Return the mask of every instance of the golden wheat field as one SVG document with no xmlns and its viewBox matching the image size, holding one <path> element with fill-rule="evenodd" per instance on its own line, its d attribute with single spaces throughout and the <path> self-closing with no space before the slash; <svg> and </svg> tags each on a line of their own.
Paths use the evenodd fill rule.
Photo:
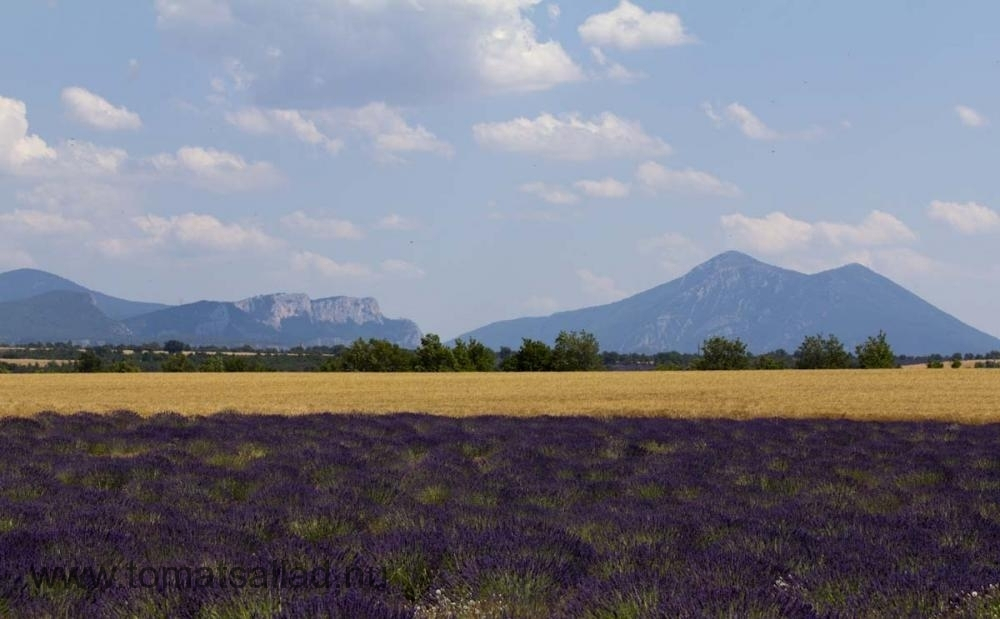
<svg viewBox="0 0 1000 619">
<path fill-rule="evenodd" d="M 847 418 L 861 420 L 937 420 L 967 423 L 1000 422 L 1000 372 L 982 371 L 952 372 L 854 371 L 659 372 L 540 374 L 345 374 L 329 373 L 167 374 L 58 374 L 0 375 L 0 416 L 23 416 L 46 410 L 58 412 L 132 410 L 146 415 L 169 410 L 185 414 L 208 414 L 224 410 L 257 413 L 361 412 L 365 413 L 420 412 L 457 416 L 500 414 L 516 416 L 547 415 L 718 417 L 742 419 L 760 417 L 814 418 Z"/>
</svg>

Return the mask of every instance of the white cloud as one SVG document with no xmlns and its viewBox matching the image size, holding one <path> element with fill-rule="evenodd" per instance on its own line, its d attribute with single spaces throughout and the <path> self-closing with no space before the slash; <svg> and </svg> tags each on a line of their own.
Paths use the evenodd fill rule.
<svg viewBox="0 0 1000 619">
<path fill-rule="evenodd" d="M 8 213 L 0 213 L 0 227 L 4 228 L 6 232 L 11 233 L 16 232 L 24 234 L 55 235 L 86 233 L 92 230 L 92 225 L 86 220 L 68 218 L 60 214 L 43 211 L 18 209 Z"/>
<path fill-rule="evenodd" d="M 557 311 L 560 307 L 559 302 L 554 298 L 546 296 L 532 296 L 525 300 L 521 305 L 527 311 L 539 315 L 548 315 Z"/>
<path fill-rule="evenodd" d="M 253 82 L 254 99 L 280 107 L 318 107 L 375 100 L 397 103 L 463 92 L 520 92 L 540 90 L 585 78 L 582 71 L 557 41 L 541 39 L 530 17 L 539 0 L 344 0 L 325 2 L 302 0 L 268 3 L 255 0 L 157 0 L 158 26 L 201 54 L 220 61 L 228 57 L 239 58 L 257 79 Z"/>
<path fill-rule="evenodd" d="M 843 257 L 840 262 L 858 263 L 894 279 L 904 279 L 928 275 L 941 272 L 942 266 L 939 262 L 921 253 L 910 248 L 890 248 L 886 249 L 864 250 L 850 253 Z"/>
<path fill-rule="evenodd" d="M 938 221 L 943 221 L 959 232 L 969 235 L 990 232 L 1000 228 L 1000 213 L 988 207 L 973 202 L 963 203 L 939 201 L 934 200 L 928 208 L 929 217 Z"/>
<path fill-rule="evenodd" d="M 746 107 L 738 103 L 732 103 L 725 108 L 725 116 L 731 121 L 737 124 L 741 132 L 747 137 L 757 140 L 774 140 L 779 139 L 780 134 L 766 125 L 751 111 Z"/>
<path fill-rule="evenodd" d="M 558 204 L 565 205 L 576 204 L 579 200 L 578 196 L 562 187 L 555 185 L 551 185 L 541 182 L 534 182 L 521 185 L 518 189 L 522 192 L 534 196 L 551 204 Z"/>
<path fill-rule="evenodd" d="M 814 236 L 814 227 L 807 222 L 793 219 L 781 212 L 774 212 L 762 218 L 752 218 L 739 214 L 726 215 L 721 218 L 722 225 L 737 244 L 764 253 L 779 253 L 807 246 Z"/>
<path fill-rule="evenodd" d="M 5 270 L 12 269 L 34 267 L 36 263 L 32 256 L 23 250 L 5 245 L 0 245 L 0 268 Z"/>
<path fill-rule="evenodd" d="M 227 0 L 156 0 L 155 5 L 158 27 L 166 29 L 192 27 L 208 29 L 231 24 L 234 19 Z"/>
<path fill-rule="evenodd" d="M 684 45 L 698 40 L 686 32 L 680 17 L 676 14 L 663 12 L 649 12 L 627 0 L 622 0 L 617 8 L 608 12 L 591 15 L 578 29 L 579 35 L 588 44 L 612 47 L 627 50 Z"/>
<path fill-rule="evenodd" d="M 902 222 L 890 214 L 876 210 L 871 212 L 859 225 L 827 222 L 812 223 L 794 219 L 781 212 L 773 212 L 762 218 L 753 218 L 738 214 L 721 216 L 721 222 L 728 235 L 739 245 L 763 253 L 772 254 L 813 247 L 820 242 L 832 247 L 853 246 L 876 246 L 910 242 L 917 238 L 915 233 Z"/>
<path fill-rule="evenodd" d="M 55 160 L 57 156 L 55 150 L 49 147 L 41 137 L 28 133 L 27 109 L 24 102 L 0 96 L 0 170 L 17 174 L 35 163 Z"/>
<path fill-rule="evenodd" d="M 359 227 L 350 221 L 331 218 L 313 218 L 300 211 L 296 211 L 281 218 L 282 225 L 294 232 L 304 235 L 322 239 L 346 239 L 355 240 L 363 238 L 364 234 Z"/>
<path fill-rule="evenodd" d="M 142 127 L 140 116 L 124 107 L 117 107 L 100 96 L 81 87 L 68 87 L 61 92 L 61 99 L 64 107 L 69 116 L 81 123 L 97 129 L 108 131 L 121 130 L 136 130 Z"/>
<path fill-rule="evenodd" d="M 396 259 L 389 259 L 382 262 L 381 268 L 384 273 L 395 276 L 408 279 L 421 279 L 426 276 L 426 272 L 421 268 L 407 261 Z"/>
<path fill-rule="evenodd" d="M 278 247 L 281 243 L 258 229 L 233 223 L 227 225 L 211 215 L 188 213 L 178 216 L 164 217 L 149 215 L 135 218 L 131 221 L 147 238 L 151 245 L 164 246 L 175 243 L 197 247 L 213 251 L 231 252 L 248 249 L 265 250 Z"/>
<path fill-rule="evenodd" d="M 578 190 L 591 197 L 607 199 L 621 199 L 629 196 L 631 189 L 630 185 L 609 177 L 598 180 L 581 180 L 574 183 L 574 187 Z"/>
<path fill-rule="evenodd" d="M 587 294 L 605 301 L 611 301 L 620 299 L 626 296 L 626 293 L 619 289 L 613 278 L 606 276 L 598 275 L 587 269 L 579 269 L 575 272 L 580 281 L 583 291 Z"/>
<path fill-rule="evenodd" d="M 708 102 L 702 104 L 702 108 L 708 118 L 719 128 L 728 123 L 736 125 L 745 136 L 751 139 L 763 141 L 772 141 L 786 139 L 798 139 L 805 140 L 812 139 L 822 136 L 825 132 L 821 127 L 815 127 L 802 131 L 791 133 L 783 133 L 773 129 L 767 125 L 747 107 L 737 102 L 731 103 L 720 113 Z"/>
<path fill-rule="evenodd" d="M 17 192 L 17 199 L 20 203 L 52 211 L 77 213 L 88 215 L 108 215 L 130 210 L 135 200 L 130 189 L 123 186 L 85 180 L 79 180 L 75 182 L 43 182 L 34 186 L 30 189 Z"/>
<path fill-rule="evenodd" d="M 547 13 L 551 21 L 557 21 L 561 15 L 561 7 L 557 4 L 552 3 L 547 6 Z"/>
<path fill-rule="evenodd" d="M 637 180 L 648 190 L 655 193 L 664 192 L 673 192 L 724 197 L 737 197 L 741 195 L 741 191 L 735 184 L 721 180 L 708 173 L 689 168 L 678 170 L 671 169 L 651 161 L 639 166 L 636 173 Z"/>
<path fill-rule="evenodd" d="M 422 152 L 431 153 L 449 157 L 455 153 L 453 147 L 439 138 L 422 126 L 412 126 L 407 123 L 400 111 L 382 102 L 374 102 L 360 108 L 354 109 L 327 110 L 318 116 L 327 125 L 334 128 L 345 127 L 361 132 L 369 138 L 377 159 L 385 161 L 398 161 L 400 153 Z"/>
<path fill-rule="evenodd" d="M 226 121 L 247 133 L 261 135 L 269 134 L 283 136 L 289 136 L 308 144 L 321 146 L 329 152 L 334 154 L 340 151 L 343 146 L 343 142 L 337 139 L 333 139 L 323 134 L 312 120 L 307 119 L 297 110 L 267 109 L 253 107 L 242 109 L 236 112 L 230 112 L 226 114 Z"/>
<path fill-rule="evenodd" d="M 954 109 L 960 121 L 966 126 L 976 128 L 987 126 L 989 121 L 983 115 L 973 108 L 963 105 L 957 105 Z"/>
<path fill-rule="evenodd" d="M 154 170 L 168 177 L 173 176 L 197 186 L 211 191 L 223 193 L 258 189 L 271 186 L 280 181 L 281 177 L 277 170 L 268 162 L 248 162 L 238 155 L 233 153 L 207 148 L 186 146 L 179 149 L 175 155 L 163 154 L 153 157 L 150 162 Z"/>
<path fill-rule="evenodd" d="M 668 155 L 671 151 L 670 146 L 660 139 L 650 136 L 644 132 L 639 122 L 623 119 L 607 111 L 598 117 L 587 120 L 576 114 L 557 116 L 545 113 L 532 120 L 524 117 L 517 118 L 507 122 L 477 124 L 473 128 L 475 139 L 483 146 L 499 150 L 533 154 L 556 159 L 575 161 L 585 161 L 603 158 L 627 158 Z"/>
<path fill-rule="evenodd" d="M 633 72 L 619 63 L 613 61 L 599 48 L 595 47 L 591 47 L 590 52 L 596 63 L 603 69 L 603 73 L 598 76 L 624 83 L 631 83 L 647 77 L 645 73 L 639 72 Z"/>
<path fill-rule="evenodd" d="M 639 240 L 637 244 L 637 250 L 641 255 L 653 257 L 662 269 L 670 273 L 680 273 L 685 271 L 693 265 L 702 261 L 706 255 L 703 249 L 685 236 L 671 231 L 658 236 Z"/>
<path fill-rule="evenodd" d="M 340 263 L 322 255 L 307 251 L 302 251 L 292 254 L 290 261 L 291 267 L 297 271 L 313 271 L 324 277 L 336 279 L 345 278 L 364 278 L 372 275 L 371 270 L 366 266 L 355 263 Z"/>
<path fill-rule="evenodd" d="M 419 223 L 415 221 L 397 214 L 390 214 L 381 218 L 376 225 L 377 228 L 385 230 L 404 231 L 414 230 L 420 227 Z"/>
</svg>

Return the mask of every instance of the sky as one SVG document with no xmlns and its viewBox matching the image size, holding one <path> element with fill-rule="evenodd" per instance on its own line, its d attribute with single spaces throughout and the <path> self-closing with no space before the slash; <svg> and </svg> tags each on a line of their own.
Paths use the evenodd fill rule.
<svg viewBox="0 0 1000 619">
<path fill-rule="evenodd" d="M 976 327 L 1000 336 L 1000 36 L 1000 3 L 903 0 L 825 3 L 773 0 L 751 3 L 645 0 L 550 2 L 535 0 L 20 0 L 3 5 L 0 34 L 0 270 L 34 266 L 117 297 L 168 303 L 235 299 L 275 292 L 376 297 L 387 316 L 413 318 L 423 330 L 450 338 L 492 321 L 611 302 L 673 279 L 719 252 L 738 249 L 768 263 L 811 273 L 853 262 L 863 263 Z"/>
</svg>

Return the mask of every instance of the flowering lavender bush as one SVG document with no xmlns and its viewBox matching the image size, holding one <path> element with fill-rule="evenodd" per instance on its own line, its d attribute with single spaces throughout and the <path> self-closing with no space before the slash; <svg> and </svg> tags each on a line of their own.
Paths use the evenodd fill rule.
<svg viewBox="0 0 1000 619">
<path fill-rule="evenodd" d="M 313 415 L 298 417 L 226 414 L 196 418 L 167 413 L 146 419 L 124 412 L 108 416 L 40 414 L 30 419 L 0 419 L 0 616 L 345 617 L 430 617 L 982 616 L 1000 612 L 1000 426 L 768 420 L 742 422 L 635 419 Z"/>
</svg>

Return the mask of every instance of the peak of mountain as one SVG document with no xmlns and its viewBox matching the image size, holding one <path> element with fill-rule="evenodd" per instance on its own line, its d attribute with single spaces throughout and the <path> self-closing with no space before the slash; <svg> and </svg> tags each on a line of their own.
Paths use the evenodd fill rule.
<svg viewBox="0 0 1000 619">
<path fill-rule="evenodd" d="M 331 297 L 314 300 L 302 293 L 280 293 L 260 295 L 234 302 L 204 301 L 177 306 L 128 301 L 93 291 L 62 277 L 34 269 L 20 269 L 0 274 L 0 342 L 19 343 L 34 341 L 79 341 L 91 343 L 137 343 L 177 339 L 194 345 L 257 346 L 281 347 L 348 344 L 359 337 L 386 339 L 407 347 L 419 346 L 421 331 L 411 320 L 385 318 L 375 298 Z"/>
<path fill-rule="evenodd" d="M 834 333 L 850 348 L 883 329 L 898 354 L 921 354 L 955 352 L 984 352 L 1000 348 L 1000 339 L 966 325 L 883 276 L 857 263 L 810 275 L 770 265 L 740 252 L 729 251 L 703 262 L 679 278 L 611 304 L 561 312 L 547 317 L 518 319 L 493 323 L 463 335 L 495 348 L 506 346 L 516 348 L 524 337 L 551 342 L 561 330 L 587 330 L 595 335 L 607 351 L 652 353 L 671 350 L 695 353 L 706 338 L 716 335 L 741 339 L 757 353 L 780 349 L 794 351 L 806 335 Z"/>
</svg>

